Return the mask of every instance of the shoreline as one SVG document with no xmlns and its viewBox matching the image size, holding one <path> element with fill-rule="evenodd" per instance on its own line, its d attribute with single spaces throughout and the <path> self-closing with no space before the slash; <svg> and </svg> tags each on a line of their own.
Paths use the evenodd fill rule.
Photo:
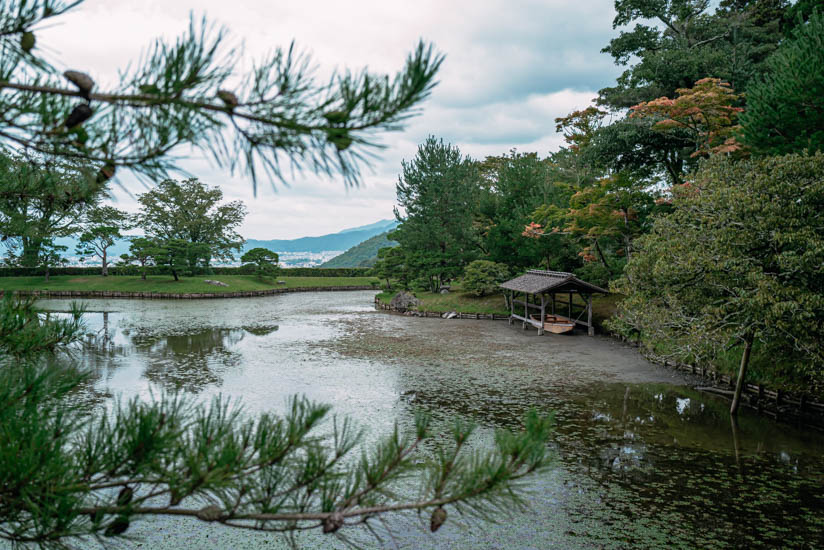
<svg viewBox="0 0 824 550">
<path fill-rule="evenodd" d="M 118 298 L 141 299 L 203 299 L 224 298 L 257 297 L 287 293 L 302 292 L 353 291 L 372 290 L 378 290 L 370 285 L 343 285 L 337 286 L 277 288 L 258 290 L 236 291 L 205 293 L 176 293 L 121 291 L 92 291 L 70 290 L 0 290 L 0 294 L 10 294 L 21 297 L 56 298 Z"/>
</svg>

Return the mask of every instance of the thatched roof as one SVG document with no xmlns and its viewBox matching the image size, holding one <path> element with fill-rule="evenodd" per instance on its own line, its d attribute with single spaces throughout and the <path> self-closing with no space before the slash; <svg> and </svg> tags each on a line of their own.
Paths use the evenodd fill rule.
<svg viewBox="0 0 824 550">
<path fill-rule="evenodd" d="M 521 276 L 505 282 L 500 285 L 504 289 L 531 294 L 538 294 L 546 292 L 576 292 L 609 294 L 607 290 L 581 280 L 575 277 L 572 273 L 552 271 L 530 270 Z"/>
</svg>

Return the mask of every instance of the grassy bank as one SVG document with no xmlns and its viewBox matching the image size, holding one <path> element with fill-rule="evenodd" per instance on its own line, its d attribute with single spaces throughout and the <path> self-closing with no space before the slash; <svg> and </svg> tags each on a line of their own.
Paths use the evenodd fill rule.
<svg viewBox="0 0 824 550">
<path fill-rule="evenodd" d="M 18 290 L 31 291 L 40 290 L 63 291 L 105 291 L 128 292 L 183 293 L 218 293 L 286 288 L 329 287 L 344 286 L 368 286 L 378 279 L 371 277 L 279 277 L 262 280 L 253 275 L 203 275 L 195 277 L 183 277 L 178 281 L 167 275 L 149 276 L 144 281 L 138 276 L 103 277 L 99 275 L 81 276 L 62 275 L 53 277 L 47 282 L 41 277 L 0 277 L 0 291 L 14 291 Z M 205 279 L 221 281 L 229 285 L 225 287 L 204 283 Z M 283 280 L 286 284 L 276 284 Z"/>
<path fill-rule="evenodd" d="M 448 312 L 453 311 L 465 313 L 476 313 L 508 315 L 509 311 L 506 306 L 503 294 L 497 294 L 480 297 L 464 292 L 459 285 L 453 285 L 451 291 L 447 294 L 434 294 L 430 292 L 415 292 L 415 296 L 422 302 L 417 309 L 421 311 L 440 312 Z M 616 304 L 621 298 L 617 295 L 593 297 L 593 319 L 597 328 L 601 329 L 603 321 L 615 313 Z M 384 291 L 377 295 L 381 301 L 388 304 L 398 291 Z M 574 296 L 573 303 L 582 303 L 579 296 Z"/>
</svg>

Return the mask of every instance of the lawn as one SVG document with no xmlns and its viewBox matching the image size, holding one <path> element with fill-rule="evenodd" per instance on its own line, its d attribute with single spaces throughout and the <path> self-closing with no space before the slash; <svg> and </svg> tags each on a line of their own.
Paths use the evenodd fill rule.
<svg viewBox="0 0 824 550">
<path fill-rule="evenodd" d="M 429 292 L 414 292 L 415 296 L 422 302 L 417 308 L 419 311 L 477 313 L 508 315 L 509 311 L 506 306 L 503 294 L 493 294 L 481 297 L 462 291 L 460 285 L 452 284 L 450 293 L 444 294 L 437 294 Z M 603 321 L 612 316 L 621 297 L 617 295 L 610 295 L 606 296 L 594 296 L 593 301 L 593 321 L 597 328 L 601 329 Z M 384 291 L 377 295 L 380 300 L 388 304 L 397 291 Z M 579 296 L 575 295 L 573 299 L 575 303 L 583 303 Z"/>
<path fill-rule="evenodd" d="M 170 275 L 149 276 L 144 281 L 138 276 L 82 276 L 62 275 L 52 276 L 47 283 L 43 277 L 0 277 L 0 291 L 13 291 L 17 290 L 88 291 L 146 292 L 165 293 L 216 293 L 287 288 L 354 286 L 369 286 L 378 280 L 372 277 L 280 277 L 262 280 L 253 275 L 205 275 L 194 277 L 181 277 L 180 281 L 174 281 Z M 226 287 L 207 284 L 204 279 L 220 281 L 226 283 Z M 286 284 L 276 284 L 283 280 Z"/>
</svg>

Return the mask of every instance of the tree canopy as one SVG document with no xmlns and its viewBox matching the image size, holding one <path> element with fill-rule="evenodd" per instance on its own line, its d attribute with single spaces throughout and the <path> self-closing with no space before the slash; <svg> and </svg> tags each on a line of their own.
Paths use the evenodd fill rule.
<svg viewBox="0 0 824 550">
<path fill-rule="evenodd" d="M 808 22 L 798 25 L 790 36 L 766 62 L 765 73 L 754 81 L 747 89 L 747 109 L 741 116 L 743 140 L 755 153 L 763 155 L 780 155 L 804 150 L 817 151 L 824 150 L 824 109 L 821 104 L 824 93 L 824 8 L 812 14 Z"/>
<path fill-rule="evenodd" d="M 141 208 L 137 216 L 137 223 L 145 232 L 148 237 L 162 243 L 173 240 L 180 240 L 205 247 L 203 256 L 207 265 L 212 258 L 227 260 L 232 258 L 234 251 L 239 251 L 244 241 L 237 231 L 246 214 L 246 209 L 241 201 L 222 203 L 223 193 L 219 187 L 210 187 L 194 178 L 182 181 L 166 180 L 159 183 L 151 190 L 138 196 Z"/>
<path fill-rule="evenodd" d="M 638 331 L 646 341 L 654 342 L 659 352 L 672 354 L 680 360 L 707 361 L 716 358 L 731 346 L 744 346 L 738 389 L 746 377 L 750 352 L 755 342 L 766 359 L 768 369 L 782 369 L 776 357 L 791 361 L 801 387 L 821 388 L 824 383 L 824 357 L 820 343 L 824 330 L 824 281 L 820 267 L 824 261 L 824 235 L 821 230 L 824 207 L 824 153 L 812 155 L 799 154 L 736 162 L 717 156 L 702 166 L 692 182 L 677 189 L 671 214 L 657 218 L 650 233 L 637 241 L 638 251 L 627 265 L 625 276 L 616 281 L 614 290 L 627 296 L 613 325 L 618 329 Z"/>
</svg>

